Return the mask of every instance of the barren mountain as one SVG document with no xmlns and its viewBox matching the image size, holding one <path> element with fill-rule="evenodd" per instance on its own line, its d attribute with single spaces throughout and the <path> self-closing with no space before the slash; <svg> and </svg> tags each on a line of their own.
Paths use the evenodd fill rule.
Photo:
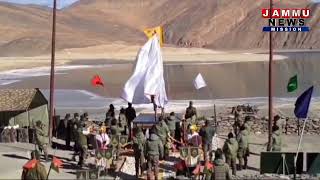
<svg viewBox="0 0 320 180">
<path fill-rule="evenodd" d="M 163 25 L 165 29 L 165 40 L 167 44 L 191 47 L 206 47 L 216 49 L 264 49 L 268 47 L 268 33 L 262 33 L 262 27 L 268 22 L 261 18 L 261 8 L 268 8 L 268 1 L 244 0 L 161 0 L 82 0 L 69 7 L 58 11 L 57 18 L 57 49 L 61 50 L 66 48 L 83 47 L 104 44 L 111 44 L 116 41 L 122 41 L 126 43 L 139 44 L 146 40 L 142 31 L 145 28 L 159 25 Z M 20 55 L 31 56 L 50 52 L 51 26 L 51 9 L 34 6 L 15 5 L 6 3 L 0 3 L 0 43 L 0 56 L 15 56 Z M 320 15 L 319 4 L 313 4 L 308 0 L 283 0 L 275 2 L 275 7 L 299 8 L 306 7 L 311 8 L 313 16 L 307 24 L 311 28 L 311 32 L 305 33 L 275 33 L 276 48 L 320 48 L 320 34 L 319 27 Z"/>
</svg>

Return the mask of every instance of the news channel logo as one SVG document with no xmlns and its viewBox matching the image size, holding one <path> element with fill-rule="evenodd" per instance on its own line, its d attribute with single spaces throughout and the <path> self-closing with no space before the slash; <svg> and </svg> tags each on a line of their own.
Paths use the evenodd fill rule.
<svg viewBox="0 0 320 180">
<path fill-rule="evenodd" d="M 277 8 L 273 8 L 272 10 L 268 9 L 263 9 L 261 10 L 262 18 L 267 19 L 268 19 L 268 26 L 264 26 L 263 28 L 263 32 L 306 32 L 310 31 L 310 27 L 306 26 L 307 19 L 312 17 L 311 16 L 311 9 L 305 8 L 299 8 L 301 9 L 293 8 L 287 8 L 283 9 Z"/>
</svg>

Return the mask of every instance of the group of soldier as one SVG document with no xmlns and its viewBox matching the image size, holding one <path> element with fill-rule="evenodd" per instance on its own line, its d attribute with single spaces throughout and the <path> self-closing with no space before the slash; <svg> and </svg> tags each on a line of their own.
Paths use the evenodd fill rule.
<svg viewBox="0 0 320 180">
<path fill-rule="evenodd" d="M 159 161 L 168 159 L 170 148 L 172 141 L 176 141 L 176 118 L 174 112 L 171 112 L 168 117 L 160 116 L 158 119 L 158 123 L 152 126 L 149 130 L 148 134 L 144 134 L 141 127 L 135 127 L 134 130 L 133 142 L 133 146 L 135 157 L 135 163 L 136 177 L 138 178 L 142 173 L 145 168 L 144 165 L 145 158 L 147 161 L 147 175 L 149 179 L 152 175 L 152 170 L 156 180 L 159 173 Z"/>
<path fill-rule="evenodd" d="M 223 146 L 223 150 L 225 157 L 226 163 L 231 167 L 233 176 L 234 175 L 236 175 L 237 168 L 236 163 L 238 158 L 239 162 L 239 170 L 246 169 L 247 169 L 248 165 L 248 157 L 250 153 L 249 146 L 250 123 L 250 118 L 248 115 L 245 119 L 244 123 L 240 126 L 239 131 L 236 133 L 231 132 L 228 134 L 228 138 L 225 142 Z"/>
<path fill-rule="evenodd" d="M 78 113 L 74 113 L 73 117 L 72 119 L 70 114 L 66 114 L 65 119 L 61 120 L 57 129 L 57 136 L 62 139 L 65 139 L 66 144 L 66 149 L 71 150 L 70 142 L 73 141 L 74 142 L 73 151 L 74 149 L 74 154 L 72 158 L 75 161 L 77 155 L 79 155 L 79 160 L 78 164 L 81 168 L 84 164 L 84 160 L 87 156 L 88 147 L 89 141 L 88 134 L 92 129 L 92 122 L 89 122 L 88 113 L 85 113 L 80 116 Z M 121 109 L 118 117 L 115 116 L 115 109 L 112 103 L 107 110 L 105 120 L 94 125 L 99 127 L 97 131 L 99 132 L 94 132 L 99 148 L 106 147 L 108 146 L 110 141 L 109 136 L 112 135 L 131 135 L 131 123 L 136 116 L 136 112 L 131 103 L 128 103 L 128 107 L 126 109 L 122 108 Z"/>
<path fill-rule="evenodd" d="M 224 178 L 230 178 L 229 169 L 231 169 L 233 175 L 236 175 L 237 170 L 247 169 L 248 165 L 249 147 L 249 140 L 251 117 L 246 115 L 243 122 L 239 111 L 235 110 L 235 117 L 234 132 L 230 132 L 227 139 L 224 144 L 222 149 L 218 148 L 215 152 L 215 160 L 210 159 L 212 154 L 212 140 L 216 132 L 216 130 L 209 120 L 206 120 L 204 125 L 196 131 L 193 124 L 197 121 L 197 111 L 192 102 L 190 101 L 185 113 L 184 119 L 190 124 L 189 128 L 190 132 L 187 142 L 184 142 L 181 132 L 182 131 L 181 122 L 172 111 L 167 117 L 163 114 L 158 118 L 158 122 L 147 130 L 137 126 L 132 127 L 132 122 L 136 117 L 136 111 L 129 102 L 127 109 L 121 108 L 117 119 L 115 116 L 115 107 L 111 104 L 106 114 L 105 121 L 100 126 L 99 134 L 95 137 L 102 140 L 102 145 L 107 145 L 110 141 L 108 135 L 127 135 L 134 151 L 135 161 L 135 169 L 137 178 L 142 175 L 144 170 L 147 170 L 147 175 L 149 180 L 154 175 L 155 179 L 158 179 L 160 161 L 168 159 L 173 143 L 178 146 L 185 145 L 198 146 L 202 146 L 204 161 L 213 163 L 217 167 L 221 167 L 220 172 L 216 171 L 215 177 L 224 176 Z M 62 135 L 65 140 L 67 149 L 70 149 L 70 142 L 74 140 L 74 145 L 73 149 L 75 153 L 72 159 L 75 161 L 75 156 L 78 155 L 79 159 L 78 165 L 82 167 L 87 156 L 88 144 L 88 139 L 85 133 L 85 128 L 88 121 L 88 114 L 84 112 L 81 116 L 75 112 L 72 119 L 70 114 L 66 114 L 65 118 L 59 123 L 58 134 Z M 36 124 L 36 141 L 38 145 L 38 150 L 43 151 L 46 161 L 48 156 L 47 145 L 48 147 L 47 135 L 44 131 L 44 126 L 39 120 Z M 280 117 L 276 116 L 274 122 L 272 140 L 272 151 L 281 151 L 281 131 L 278 125 Z M 195 138 L 198 143 L 194 143 L 194 137 L 198 137 L 201 139 Z M 237 158 L 240 163 L 237 169 Z M 105 130 L 108 126 L 109 131 Z M 223 154 L 225 158 L 223 162 Z"/>
<path fill-rule="evenodd" d="M 240 110 L 241 109 L 237 108 L 233 110 L 235 118 L 235 123 L 233 129 L 235 131 L 228 134 L 228 138 L 225 142 L 223 146 L 223 152 L 225 156 L 226 163 L 230 166 L 232 170 L 232 174 L 235 175 L 237 170 L 247 169 L 248 165 L 248 158 L 250 153 L 249 146 L 249 142 L 250 128 L 252 120 L 252 116 L 245 116 L 243 122 Z M 279 115 L 275 115 L 273 122 L 274 122 L 272 129 L 272 136 L 271 151 L 281 151 L 282 143 L 282 139 L 281 135 L 283 130 L 283 126 L 284 122 Z M 236 162 L 238 158 L 239 165 L 237 169 Z"/>
<path fill-rule="evenodd" d="M 177 126 L 182 122 L 176 117 L 174 112 L 172 112 L 166 117 L 162 115 L 158 118 L 158 122 L 150 128 L 147 139 L 140 127 L 135 127 L 135 132 L 133 138 L 133 146 L 135 154 L 135 159 L 136 177 L 138 178 L 142 173 L 144 167 L 143 164 L 145 158 L 147 161 L 147 175 L 148 179 L 151 179 L 153 173 L 155 179 L 158 179 L 159 169 L 159 162 L 162 160 L 167 160 L 170 154 L 170 153 L 174 143 L 176 146 L 189 145 L 193 145 L 191 135 L 188 142 L 183 143 L 183 139 L 180 133 L 182 129 L 181 125 Z M 198 145 L 201 146 L 204 152 L 204 160 L 209 161 L 209 155 L 211 151 L 212 147 L 212 139 L 215 134 L 215 129 L 207 119 L 204 126 L 200 128 L 197 134 L 200 138 Z M 184 119 L 190 123 L 195 122 L 197 118 L 197 111 L 193 104 L 190 100 L 189 106 L 186 110 Z"/>
<path fill-rule="evenodd" d="M 131 127 L 133 123 L 131 123 L 136 116 L 135 110 L 129 102 L 127 109 L 121 108 L 118 118 L 115 117 L 115 107 L 111 104 L 106 114 L 106 119 L 101 125 L 101 127 L 109 127 L 108 133 L 106 132 L 106 128 L 101 128 L 99 135 L 105 134 L 108 138 L 108 135 L 128 135 L 134 151 L 136 176 L 137 178 L 142 175 L 144 170 L 147 170 L 148 179 L 150 179 L 153 173 L 155 179 L 158 179 L 159 169 L 159 162 L 168 159 L 173 142 L 178 146 L 185 145 L 192 145 L 192 138 L 184 144 L 181 133 L 182 129 L 181 122 L 176 116 L 174 112 L 172 112 L 167 116 L 162 115 L 158 118 L 158 122 L 148 129 L 148 132 L 140 127 Z M 72 119 L 70 114 L 66 114 L 65 119 L 59 123 L 58 134 L 62 135 L 65 140 L 67 149 L 70 149 L 70 142 L 74 140 L 74 145 L 73 149 L 75 153 L 72 159 L 75 161 L 75 156 L 79 155 L 79 160 L 78 164 L 81 168 L 84 164 L 84 160 L 87 156 L 88 144 L 88 140 L 86 134 L 84 133 L 87 120 L 88 122 L 88 114 L 84 112 L 81 116 L 75 112 Z M 215 134 L 215 128 L 211 125 L 210 121 L 206 120 L 204 125 L 197 131 L 201 141 L 196 146 L 202 146 L 204 161 L 211 161 L 208 154 L 212 153 L 212 139 Z M 240 158 L 244 160 L 245 168 L 247 164 L 246 154 L 248 151 L 248 144 L 246 139 L 247 135 L 245 130 L 242 130 L 240 134 L 239 147 L 238 153 Z M 47 141 L 41 139 L 41 138 L 45 139 L 46 135 L 42 131 L 43 125 L 39 122 L 36 129 L 37 135 L 37 142 L 39 149 L 43 151 L 47 159 L 48 155 L 47 150 Z M 190 101 L 185 113 L 184 119 L 191 124 L 195 123 L 197 120 L 197 111 L 192 102 Z M 233 150 L 232 148 L 231 156 L 226 155 L 228 164 L 235 163 Z M 217 166 L 221 165 L 226 166 L 226 164 L 222 164 L 218 158 L 219 156 L 220 151 L 218 149 L 216 156 L 215 162 Z M 233 142 L 232 137 L 230 137 L 230 142 Z M 145 161 L 147 162 L 145 167 Z"/>
</svg>

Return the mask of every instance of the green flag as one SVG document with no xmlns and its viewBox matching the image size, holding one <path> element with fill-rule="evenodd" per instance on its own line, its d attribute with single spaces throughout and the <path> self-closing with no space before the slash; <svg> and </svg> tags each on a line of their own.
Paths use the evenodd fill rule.
<svg viewBox="0 0 320 180">
<path fill-rule="evenodd" d="M 296 90 L 298 88 L 298 84 L 297 75 L 294 75 L 296 76 L 291 77 L 289 81 L 287 86 L 287 90 L 288 92 L 292 92 Z"/>
</svg>

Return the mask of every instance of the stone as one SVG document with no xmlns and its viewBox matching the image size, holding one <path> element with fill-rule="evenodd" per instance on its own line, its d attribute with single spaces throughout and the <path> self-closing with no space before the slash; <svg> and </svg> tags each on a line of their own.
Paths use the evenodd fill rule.
<svg viewBox="0 0 320 180">
<path fill-rule="evenodd" d="M 260 135 L 263 134 L 259 131 L 256 131 L 255 133 L 256 135 Z"/>
</svg>

